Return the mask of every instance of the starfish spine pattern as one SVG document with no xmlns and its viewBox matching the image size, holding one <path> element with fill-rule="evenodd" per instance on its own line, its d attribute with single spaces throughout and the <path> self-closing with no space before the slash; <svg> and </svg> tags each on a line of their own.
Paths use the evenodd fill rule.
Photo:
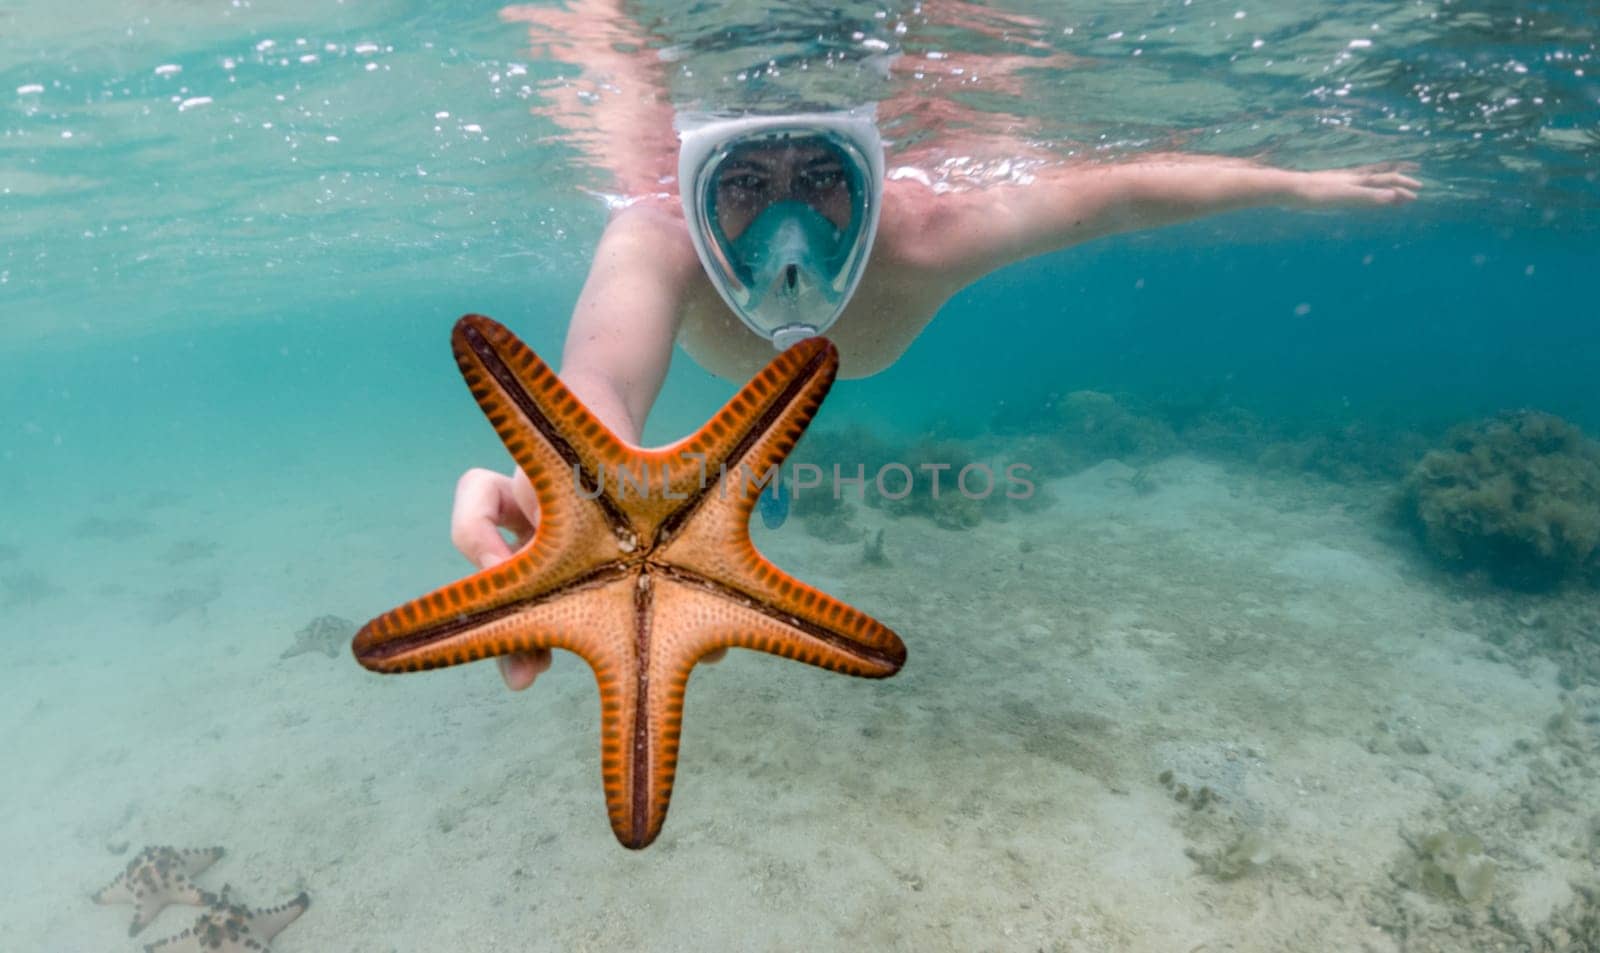
<svg viewBox="0 0 1600 953">
<path fill-rule="evenodd" d="M 363 667 L 386 673 L 427 670 L 511 653 L 560 648 L 576 653 L 592 667 L 600 695 L 603 786 L 611 827 L 623 846 L 642 849 L 655 839 L 664 821 L 675 775 L 685 689 L 692 666 L 709 653 L 729 646 L 756 650 L 855 676 L 879 678 L 895 675 L 907 656 L 901 639 L 876 620 L 783 573 L 764 558 L 749 540 L 749 520 L 761 488 L 746 477 L 765 474 L 781 464 L 817 411 L 838 370 L 837 349 L 822 337 L 799 342 L 772 360 L 699 431 L 665 448 L 643 449 L 616 438 L 559 380 L 551 369 L 509 331 L 484 316 L 468 315 L 457 323 L 451 338 L 457 362 L 473 395 L 536 492 L 540 516 L 534 538 L 509 560 L 380 615 L 355 635 L 352 652 Z"/>
<path fill-rule="evenodd" d="M 166 907 L 173 904 L 204 906 L 214 901 L 217 896 L 196 886 L 191 879 L 213 865 L 225 853 L 222 847 L 199 849 L 177 849 L 170 847 L 147 847 L 128 861 L 123 872 L 112 883 L 93 895 L 92 899 L 99 904 L 131 903 L 135 905 L 134 917 L 129 929 L 129 936 L 136 935 Z"/>
</svg>

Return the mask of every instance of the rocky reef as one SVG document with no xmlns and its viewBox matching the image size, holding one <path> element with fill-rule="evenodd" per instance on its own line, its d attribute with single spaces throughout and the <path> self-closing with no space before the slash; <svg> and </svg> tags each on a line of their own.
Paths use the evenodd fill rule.
<svg viewBox="0 0 1600 953">
<path fill-rule="evenodd" d="M 1255 459 L 1265 469 L 1309 473 L 1342 483 L 1355 484 L 1370 481 L 1394 482 L 1402 479 L 1428 450 L 1428 442 L 1421 434 L 1411 430 L 1381 427 L 1362 421 L 1349 422 L 1282 435 L 1265 444 Z"/>
<path fill-rule="evenodd" d="M 1497 583 L 1520 589 L 1540 590 L 1583 579 L 1594 580 L 1600 567 L 1600 445 L 1557 416 L 1533 411 L 1519 411 L 1456 427 L 1447 435 L 1445 445 L 1426 453 L 1404 480 L 1398 516 L 1415 530 L 1427 550 L 1439 561 L 1454 569 L 1484 572 Z"/>
<path fill-rule="evenodd" d="M 1111 395 L 1096 391 L 1084 390 L 1069 393 L 1058 401 L 1059 436 L 1065 446 L 1087 466 L 1112 457 L 1132 466 L 1150 462 L 1176 451 L 1178 447 L 1178 437 L 1167 421 L 1138 413 Z"/>
<path fill-rule="evenodd" d="M 866 531 L 856 520 L 859 506 L 878 510 L 893 518 L 920 517 L 949 530 L 971 530 L 986 521 L 1006 521 L 1013 511 L 1034 512 L 1049 505 L 1052 498 L 1037 482 L 1062 472 L 1038 461 L 1037 446 L 1048 446 L 1058 463 L 1062 454 L 1058 442 L 1033 437 L 1031 443 L 1015 438 L 959 439 L 937 428 L 904 441 L 891 441 L 859 426 L 843 430 L 808 433 L 794 450 L 787 475 L 793 494 L 793 514 L 799 518 L 807 533 L 830 543 L 859 542 Z"/>
</svg>

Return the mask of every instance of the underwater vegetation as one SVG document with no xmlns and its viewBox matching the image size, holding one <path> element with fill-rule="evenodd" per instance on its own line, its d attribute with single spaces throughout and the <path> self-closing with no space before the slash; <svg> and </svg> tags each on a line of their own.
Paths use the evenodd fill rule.
<svg viewBox="0 0 1600 953">
<path fill-rule="evenodd" d="M 1357 420 L 1291 438 L 1271 441 L 1256 457 L 1256 462 L 1265 468 L 1312 473 L 1336 481 L 1350 484 L 1372 480 L 1399 481 L 1429 448 L 1427 439 L 1420 433 L 1408 430 L 1388 432 Z"/>
<path fill-rule="evenodd" d="M 1172 426 L 1162 419 L 1137 413 L 1109 394 L 1090 390 L 1070 392 L 1057 402 L 1058 436 L 1068 450 L 1088 467 L 1111 457 L 1133 466 L 1153 461 L 1178 450 L 1178 437 Z"/>
<path fill-rule="evenodd" d="M 838 464 L 844 473 L 853 475 L 859 463 L 868 476 L 895 459 L 895 448 L 884 438 L 865 426 L 855 424 L 844 428 L 826 430 L 812 429 L 804 434 L 791 454 L 789 462 L 796 464 L 812 464 L 820 467 L 825 474 L 831 474 L 833 465 Z M 807 494 L 796 494 L 797 498 Z"/>
<path fill-rule="evenodd" d="M 995 433 L 1013 435 L 1013 445 L 1026 449 L 1026 459 L 1055 475 L 1068 474 L 1114 458 L 1134 468 L 1145 467 L 1175 453 L 1188 453 L 1285 472 L 1302 472 L 1341 482 L 1399 481 L 1430 446 L 1430 437 L 1411 429 L 1352 417 L 1309 420 L 1274 420 L 1231 401 L 1224 389 L 1213 388 L 1198 396 L 1186 395 L 1149 400 L 1085 389 L 1043 398 L 1031 404 L 1007 403 L 989 421 Z"/>
<path fill-rule="evenodd" d="M 1535 591 L 1594 576 L 1600 565 L 1600 446 L 1562 418 L 1536 411 L 1518 411 L 1458 426 L 1448 433 L 1444 446 L 1426 453 L 1403 482 L 1399 516 L 1415 530 L 1426 549 L 1443 564 L 1454 569 L 1483 571 L 1499 584 Z"/>
<path fill-rule="evenodd" d="M 1227 401 L 1225 395 L 1168 406 L 1081 389 L 1024 407 L 1007 405 L 992 423 L 1012 434 L 1011 445 L 1031 460 L 1049 461 L 1043 470 L 1056 477 L 1114 458 L 1138 470 L 1174 453 L 1188 453 L 1269 470 L 1306 474 L 1345 484 L 1387 483 L 1398 487 L 1398 516 L 1435 560 L 1457 571 L 1480 572 L 1500 586 L 1528 591 L 1550 590 L 1571 582 L 1600 581 L 1600 443 L 1585 436 L 1576 425 L 1546 412 L 1523 410 L 1427 431 L 1397 424 L 1359 419 L 1274 421 Z"/>
<path fill-rule="evenodd" d="M 823 541 L 833 543 L 848 543 L 858 541 L 866 531 L 855 522 L 855 507 L 841 496 L 819 489 L 796 498 L 793 509 L 808 534 Z"/>
<path fill-rule="evenodd" d="M 910 440 L 894 441 L 862 427 L 807 434 L 791 459 L 817 466 L 830 481 L 835 463 L 848 478 L 865 470 L 864 485 L 847 485 L 836 495 L 826 487 L 797 494 L 794 511 L 812 536 L 836 543 L 857 543 L 864 534 L 858 510 L 863 504 L 897 518 L 918 517 L 952 530 L 969 530 L 1050 506 L 1049 482 L 1113 459 L 1130 467 L 1129 485 L 1142 497 L 1162 490 L 1152 467 L 1166 457 L 1186 452 L 1228 464 L 1307 476 L 1380 491 L 1372 500 L 1375 509 L 1390 505 L 1432 558 L 1455 570 L 1476 573 L 1502 587 L 1538 593 L 1572 582 L 1600 582 L 1600 444 L 1560 417 L 1528 409 L 1445 428 L 1355 417 L 1275 421 L 1219 397 L 1216 403 L 1163 404 L 1088 389 L 1000 405 L 988 431 L 956 437 L 941 428 Z M 969 463 L 984 464 L 1001 476 L 1000 489 L 983 500 L 952 491 L 956 472 Z M 1004 465 L 1025 462 L 1033 491 L 1022 499 L 1005 497 Z M 902 495 L 904 469 L 887 477 L 880 488 L 871 476 L 886 466 L 902 467 L 918 475 L 913 492 Z M 941 493 L 935 498 L 921 468 L 940 465 Z"/>
<path fill-rule="evenodd" d="M 1437 896 L 1478 904 L 1489 898 L 1494 882 L 1495 864 L 1485 855 L 1482 842 L 1473 834 L 1459 834 L 1446 830 L 1427 835 L 1414 848 L 1418 858 L 1417 876 L 1421 886 Z"/>
<path fill-rule="evenodd" d="M 833 543 L 847 543 L 859 540 L 865 531 L 854 522 L 855 508 L 845 497 L 856 493 L 853 489 L 835 494 L 831 482 L 833 467 L 837 464 L 845 476 L 854 475 L 856 463 L 862 463 L 864 472 L 871 473 L 892 455 L 886 442 L 865 427 L 854 425 L 845 429 L 826 431 L 808 431 L 801 439 L 789 461 L 792 466 L 814 465 L 822 474 L 822 486 L 815 488 L 791 485 L 791 514 L 800 521 L 809 535 Z"/>
<path fill-rule="evenodd" d="M 1247 830 L 1240 833 L 1224 847 L 1207 853 L 1191 847 L 1185 853 L 1196 863 L 1199 872 L 1222 882 L 1237 880 L 1268 863 L 1274 858 L 1274 850 L 1259 831 Z"/>
<path fill-rule="evenodd" d="M 958 492 L 953 482 L 954 475 L 977 460 L 974 450 L 962 442 L 951 439 L 922 438 L 897 455 L 898 461 L 916 475 L 927 473 L 926 467 L 944 467 L 939 484 L 910 485 L 894 476 L 886 483 L 888 493 L 901 495 L 886 495 L 881 492 L 872 495 L 873 504 L 896 516 L 923 515 L 937 525 L 952 530 L 972 529 L 982 523 L 988 502 Z"/>
<path fill-rule="evenodd" d="M 794 468 L 814 468 L 806 479 L 821 479 L 820 487 L 791 483 L 792 511 L 810 535 L 832 543 L 858 542 L 866 531 L 855 521 L 858 506 L 876 508 L 895 518 L 921 517 L 949 530 L 971 530 L 985 521 L 1006 521 L 1013 507 L 1028 513 L 1048 504 L 1048 498 L 1037 484 L 1040 467 L 1032 456 L 1014 449 L 1017 441 L 962 440 L 930 433 L 902 443 L 894 443 L 858 425 L 847 429 L 808 433 L 790 457 Z M 1032 486 L 1023 486 L 1007 469 L 1011 463 L 1027 464 L 1019 474 Z"/>
<path fill-rule="evenodd" d="M 875 535 L 864 544 L 862 562 L 867 565 L 883 567 L 891 564 L 885 549 L 885 531 L 880 528 Z"/>
</svg>

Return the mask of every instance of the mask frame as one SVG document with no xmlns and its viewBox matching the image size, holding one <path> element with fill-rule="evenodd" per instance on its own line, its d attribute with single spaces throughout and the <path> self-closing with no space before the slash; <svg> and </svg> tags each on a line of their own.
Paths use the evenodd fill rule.
<svg viewBox="0 0 1600 953">
<path fill-rule="evenodd" d="M 780 350 L 800 339 L 824 333 L 836 321 L 857 289 L 874 243 L 880 215 L 884 173 L 882 141 L 871 108 L 850 111 L 769 116 L 718 117 L 695 113 L 678 117 L 680 141 L 679 190 L 688 230 L 701 263 L 722 299 L 747 327 Z M 792 263 L 784 288 L 752 286 L 755 270 L 734 241 L 722 233 L 717 207 L 718 174 L 724 162 L 743 148 L 814 140 L 839 154 L 851 192 L 851 219 L 840 231 L 837 248 L 811 248 L 812 255 Z M 754 217 L 767 215 L 790 200 L 777 201 Z"/>
</svg>

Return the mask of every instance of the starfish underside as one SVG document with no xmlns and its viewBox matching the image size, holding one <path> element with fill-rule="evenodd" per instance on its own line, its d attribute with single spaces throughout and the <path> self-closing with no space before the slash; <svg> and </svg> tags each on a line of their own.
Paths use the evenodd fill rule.
<svg viewBox="0 0 1600 953">
<path fill-rule="evenodd" d="M 136 935 L 168 905 L 177 904 L 203 906 L 214 901 L 215 895 L 196 886 L 191 879 L 213 865 L 225 853 L 221 847 L 202 849 L 177 849 L 169 847 L 147 847 L 129 861 L 124 870 L 113 882 L 91 897 L 95 902 L 102 904 L 131 903 L 135 905 L 134 917 L 129 929 L 129 936 Z"/>
<path fill-rule="evenodd" d="M 749 539 L 749 518 L 760 491 L 758 479 L 780 465 L 819 408 L 837 371 L 837 350 L 823 338 L 806 339 L 779 355 L 698 432 L 666 448 L 642 449 L 618 439 L 564 387 L 550 368 L 509 331 L 487 318 L 470 314 L 457 323 L 451 339 L 458 364 L 475 398 L 536 491 L 540 514 L 536 536 L 511 559 L 374 618 L 356 635 L 352 649 L 362 665 L 379 672 L 419 671 L 536 649 L 564 649 L 580 655 L 594 670 L 600 694 L 603 786 L 612 829 L 623 846 L 642 849 L 656 837 L 664 820 L 674 779 L 685 689 L 692 666 L 709 652 L 733 646 L 767 652 L 850 675 L 878 678 L 893 675 L 906 659 L 901 639 L 876 620 L 781 572 L 758 552 Z"/>
</svg>

